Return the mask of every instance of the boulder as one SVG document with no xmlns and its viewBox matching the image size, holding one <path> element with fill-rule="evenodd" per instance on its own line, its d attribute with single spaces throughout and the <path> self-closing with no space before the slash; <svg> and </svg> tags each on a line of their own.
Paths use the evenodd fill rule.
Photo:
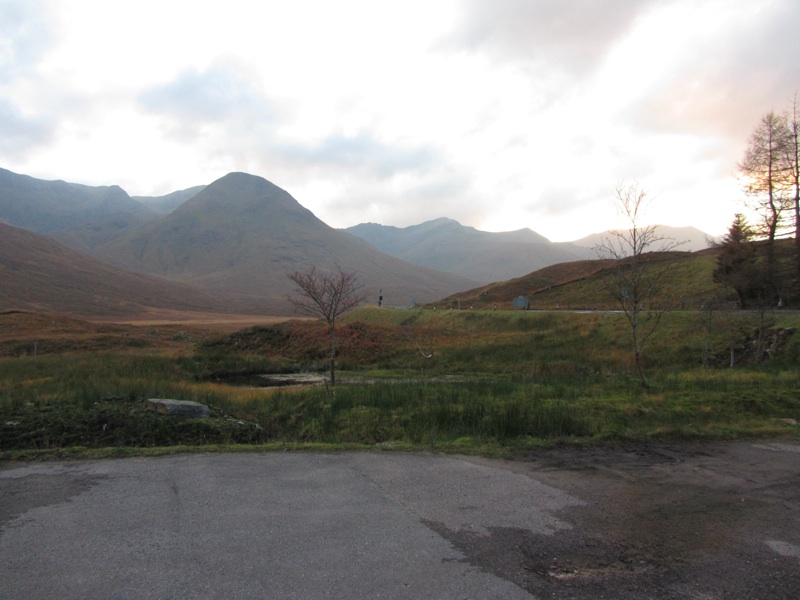
<svg viewBox="0 0 800 600">
<path fill-rule="evenodd" d="M 194 418 L 205 418 L 209 417 L 210 413 L 208 406 L 192 401 L 187 401 L 171 399 L 161 399 L 151 398 L 146 401 L 147 409 L 157 411 L 159 414 L 180 416 Z"/>
</svg>

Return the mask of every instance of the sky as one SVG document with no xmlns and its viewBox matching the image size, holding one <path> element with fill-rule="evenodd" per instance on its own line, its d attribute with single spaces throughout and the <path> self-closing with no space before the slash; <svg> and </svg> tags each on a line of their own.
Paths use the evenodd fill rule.
<svg viewBox="0 0 800 600">
<path fill-rule="evenodd" d="M 94 185 L 119 185 L 133 196 L 159 195 L 211 182 L 234 170 L 262 176 L 285 190 L 327 224 L 338 229 L 366 222 L 405 227 L 444 216 L 485 231 L 532 229 L 553 241 L 568 241 L 622 225 L 612 193 L 620 183 L 638 183 L 653 200 L 645 219 L 650 223 L 696 227 L 712 235 L 724 233 L 745 198 L 737 178 L 737 165 L 762 114 L 785 109 L 800 86 L 800 5 L 796 0 L 285 0 L 113 0 L 0 0 L 0 167 L 38 178 Z"/>
</svg>

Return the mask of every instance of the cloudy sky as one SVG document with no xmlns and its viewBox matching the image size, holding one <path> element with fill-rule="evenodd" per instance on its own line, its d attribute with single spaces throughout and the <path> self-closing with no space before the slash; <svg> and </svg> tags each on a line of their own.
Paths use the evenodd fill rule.
<svg viewBox="0 0 800 600">
<path fill-rule="evenodd" d="M 231 0 L 0 0 L 0 167 L 41 178 L 96 185 L 119 184 L 132 195 L 158 195 L 212 181 L 234 170 L 259 175 L 282 187 L 329 225 L 342 228 L 366 221 L 405 227 L 444 215 L 483 230 L 503 231 L 529 227 L 555 241 L 570 240 L 620 225 L 611 193 L 620 180 L 637 181 L 655 198 L 649 217 L 652 222 L 695 226 L 711 234 L 723 233 L 744 199 L 736 180 L 736 165 L 761 114 L 785 108 L 800 84 L 800 4 L 795 0 Z"/>
</svg>

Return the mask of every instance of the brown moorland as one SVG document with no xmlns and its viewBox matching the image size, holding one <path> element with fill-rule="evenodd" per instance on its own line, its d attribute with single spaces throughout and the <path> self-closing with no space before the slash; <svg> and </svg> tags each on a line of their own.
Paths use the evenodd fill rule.
<svg viewBox="0 0 800 600">
<path fill-rule="evenodd" d="M 16 309 L 35 312 L 56 313 L 89 318 L 120 319 L 133 319 L 164 311 L 215 313 L 247 312 L 245 306 L 255 302 L 244 297 L 199 289 L 195 286 L 117 268 L 66 247 L 45 236 L 0 223 L 0 310 Z"/>
<path fill-rule="evenodd" d="M 172 354 L 191 353 L 197 344 L 244 328 L 269 326 L 285 321 L 289 317 L 262 317 L 254 315 L 227 315 L 219 313 L 199 313 L 171 311 L 143 313 L 142 318 L 117 322 L 89 320 L 56 314 L 9 310 L 0 313 L 0 356 L 12 356 L 58 354 L 88 351 L 114 351 L 141 348 L 157 349 Z"/>
</svg>

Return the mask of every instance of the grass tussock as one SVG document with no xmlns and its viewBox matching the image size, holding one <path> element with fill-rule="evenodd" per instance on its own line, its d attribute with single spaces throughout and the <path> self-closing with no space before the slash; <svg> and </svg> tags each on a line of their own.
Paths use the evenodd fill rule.
<svg viewBox="0 0 800 600">
<path fill-rule="evenodd" d="M 324 370 L 327 338 L 323 329 L 312 322 L 278 324 L 269 328 L 253 328 L 199 343 L 193 353 L 178 355 L 148 349 L 0 357 L 0 451 L 6 456 L 29 452 L 65 454 L 78 447 L 89 453 L 161 448 L 266 448 L 274 446 L 433 448 L 446 451 L 483 452 L 561 441 L 724 439 L 771 435 L 798 436 L 800 374 L 796 316 L 737 314 L 735 324 L 729 315 L 715 323 L 698 311 L 667 313 L 644 358 L 652 386 L 646 390 L 638 384 L 631 365 L 627 325 L 620 314 L 551 312 L 392 310 L 362 309 L 350 315 L 344 324 L 338 363 L 342 384 L 332 391 L 325 387 L 255 388 L 259 374 Z M 147 397 L 200 401 L 213 409 L 210 419 L 167 417 L 144 409 Z M 769 351 L 756 361 L 756 348 L 770 346 Z M 728 368 L 732 346 L 736 367 Z M 759 337 L 758 326 L 769 325 Z"/>
</svg>

